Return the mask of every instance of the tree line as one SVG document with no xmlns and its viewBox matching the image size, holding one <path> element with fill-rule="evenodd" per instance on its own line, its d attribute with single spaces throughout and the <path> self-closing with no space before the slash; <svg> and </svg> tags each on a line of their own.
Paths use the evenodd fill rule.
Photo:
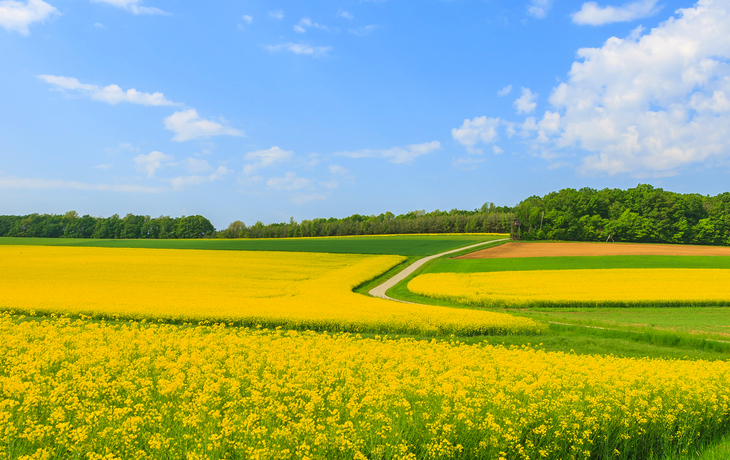
<svg viewBox="0 0 730 460">
<path fill-rule="evenodd" d="M 122 218 L 116 214 L 108 218 L 94 217 L 88 215 L 80 216 L 73 210 L 62 215 L 46 214 L 33 214 L 22 216 L 0 216 L 0 236 L 17 237 L 74 238 L 123 239 L 172 239 L 213 237 L 217 233 L 209 220 L 201 215 L 177 217 L 162 216 L 158 218 L 129 214 Z"/>
<path fill-rule="evenodd" d="M 527 240 L 602 241 L 611 238 L 615 241 L 730 245 L 730 191 L 714 196 L 670 192 L 644 184 L 625 190 L 583 188 L 579 190 L 568 188 L 542 196 L 529 197 L 513 207 L 497 206 L 490 202 L 474 210 L 427 211 L 419 210 L 397 215 L 390 212 L 370 216 L 357 214 L 342 218 L 320 218 L 296 222 L 292 217 L 289 222 L 265 224 L 259 221 L 249 227 L 241 221 L 232 222 L 227 228 L 219 231 L 203 216 L 173 217 L 165 216 L 154 218 L 129 214 L 122 218 L 117 215 L 106 218 L 80 216 L 74 211 L 61 215 L 0 216 L 0 236 L 90 238 L 269 238 L 426 233 L 511 233 L 515 219 L 520 221 L 521 238 Z"/>
<path fill-rule="evenodd" d="M 406 214 L 396 215 L 390 212 L 369 216 L 356 214 L 341 219 L 333 218 L 326 219 L 322 218 L 296 222 L 293 218 L 287 223 L 275 223 L 266 225 L 259 221 L 249 227 L 240 221 L 235 221 L 218 234 L 224 238 L 277 238 L 393 234 L 444 233 L 499 233 L 508 232 L 514 216 L 509 207 L 496 207 L 493 203 L 487 203 L 480 208 L 473 211 L 458 210 L 425 212 L 425 210 L 412 211 Z"/>
<path fill-rule="evenodd" d="M 523 201 L 513 208 L 516 218 L 521 220 L 522 240 L 606 241 L 610 237 L 615 241 L 698 244 L 713 245 L 730 245 L 730 192 L 725 192 L 716 196 L 706 196 L 691 193 L 683 194 L 666 191 L 647 184 L 642 184 L 626 190 L 610 189 L 597 190 L 586 187 L 578 190 L 568 188 L 539 197 L 533 196 Z"/>
</svg>

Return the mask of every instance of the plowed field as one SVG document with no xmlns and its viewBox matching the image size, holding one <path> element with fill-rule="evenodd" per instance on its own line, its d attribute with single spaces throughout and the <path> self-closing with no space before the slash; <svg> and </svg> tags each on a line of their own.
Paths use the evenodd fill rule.
<svg viewBox="0 0 730 460">
<path fill-rule="evenodd" d="M 730 247 L 656 244 L 618 243 L 533 243 L 511 242 L 502 245 L 481 250 L 455 258 L 458 259 L 514 258 L 539 257 L 588 256 L 638 255 L 698 256 L 730 256 Z"/>
</svg>

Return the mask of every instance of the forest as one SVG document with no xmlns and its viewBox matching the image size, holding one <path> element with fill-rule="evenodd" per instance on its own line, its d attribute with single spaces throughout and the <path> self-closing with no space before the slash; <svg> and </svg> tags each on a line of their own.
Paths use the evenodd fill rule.
<svg viewBox="0 0 730 460">
<path fill-rule="evenodd" d="M 59 215 L 0 216 L 0 236 L 23 237 L 126 239 L 143 238 L 274 238 L 390 234 L 444 233 L 510 233 L 514 231 L 513 222 L 519 219 L 521 240 L 605 241 L 610 238 L 614 241 L 730 245 L 730 192 L 712 196 L 671 192 L 644 183 L 626 190 L 616 189 L 568 188 L 542 196 L 529 197 L 513 207 L 499 206 L 489 202 L 474 210 L 427 211 L 418 210 L 398 215 L 388 212 L 377 215 L 354 214 L 343 218 L 326 218 L 265 224 L 260 221 L 248 226 L 240 220 L 232 222 L 227 228 L 217 231 L 207 218 L 200 216 L 174 217 L 164 216 L 155 218 L 130 214 L 123 217 L 116 215 L 106 218 L 79 215 L 74 211 Z"/>
</svg>

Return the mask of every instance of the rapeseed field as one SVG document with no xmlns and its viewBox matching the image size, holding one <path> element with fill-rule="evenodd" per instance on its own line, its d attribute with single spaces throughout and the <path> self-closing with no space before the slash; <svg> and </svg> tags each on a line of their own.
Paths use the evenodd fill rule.
<svg viewBox="0 0 730 460">
<path fill-rule="evenodd" d="M 647 459 L 690 450 L 730 429 L 730 363 L 588 356 L 453 342 L 379 338 L 369 339 L 351 335 L 226 327 L 222 325 L 186 326 L 140 322 L 112 322 L 63 319 L 27 320 L 5 314 L 0 315 L 0 459 L 261 459 Z"/>
<path fill-rule="evenodd" d="M 673 306 L 730 305 L 730 269 L 692 269 L 654 268 L 650 269 L 601 269 L 512 271 L 477 273 L 429 273 L 418 276 L 409 282 L 408 289 L 417 294 L 473 305 L 491 306 Z"/>
<path fill-rule="evenodd" d="M 88 316 L 94 318 L 118 318 L 184 322 L 216 321 L 236 325 L 356 332 L 477 335 L 522 333 L 537 334 L 544 330 L 544 326 L 532 320 L 499 313 L 396 303 L 353 293 L 352 289 L 404 260 L 403 256 L 241 251 L 211 251 L 155 249 L 0 246 L 0 309 L 33 314 L 54 312 Z"/>
</svg>

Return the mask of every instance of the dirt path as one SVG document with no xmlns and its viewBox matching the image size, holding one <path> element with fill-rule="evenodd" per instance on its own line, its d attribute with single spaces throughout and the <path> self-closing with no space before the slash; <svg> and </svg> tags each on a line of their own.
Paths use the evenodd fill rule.
<svg viewBox="0 0 730 460">
<path fill-rule="evenodd" d="M 386 295 L 387 290 L 391 288 L 414 272 L 426 263 L 434 259 L 450 254 L 473 248 L 487 244 L 508 240 L 510 238 L 503 238 L 479 243 L 464 247 L 429 256 L 419 259 L 399 273 L 381 284 L 370 290 L 369 294 L 375 297 L 407 303 L 412 303 L 396 299 L 391 298 Z"/>
<path fill-rule="evenodd" d="M 589 256 L 636 255 L 702 256 L 730 256 L 730 247 L 660 244 L 622 243 L 593 243 L 587 242 L 575 243 L 549 242 L 545 243 L 541 242 L 530 243 L 516 242 L 511 242 L 494 248 L 488 248 L 458 257 L 455 259 L 509 258 L 544 257 Z"/>
</svg>

